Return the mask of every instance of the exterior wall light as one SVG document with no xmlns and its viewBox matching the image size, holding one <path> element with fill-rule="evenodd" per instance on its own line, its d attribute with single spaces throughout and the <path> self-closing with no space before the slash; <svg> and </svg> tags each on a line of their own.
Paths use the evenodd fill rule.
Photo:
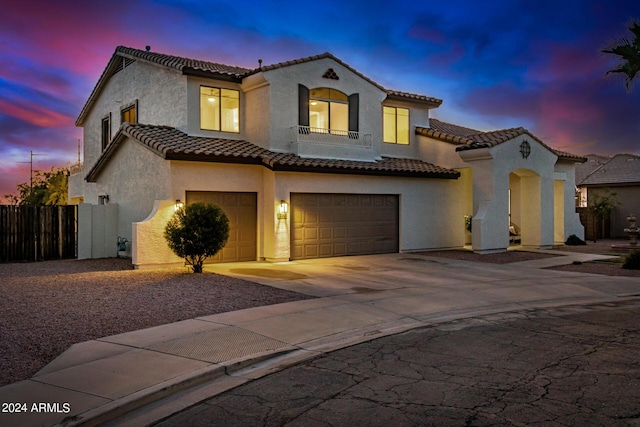
<svg viewBox="0 0 640 427">
<path fill-rule="evenodd" d="M 523 158 L 523 159 L 527 159 L 530 154 L 531 150 L 531 148 L 529 142 L 526 140 L 524 140 L 520 145 L 520 153 L 522 154 Z"/>
<path fill-rule="evenodd" d="M 176 199 L 175 203 L 175 207 L 174 208 L 176 212 L 184 207 L 184 203 L 179 199 Z"/>
<path fill-rule="evenodd" d="M 288 215 L 288 204 L 285 200 L 281 200 L 279 205 L 278 207 L 278 211 L 277 218 L 280 219 L 287 219 Z"/>
</svg>

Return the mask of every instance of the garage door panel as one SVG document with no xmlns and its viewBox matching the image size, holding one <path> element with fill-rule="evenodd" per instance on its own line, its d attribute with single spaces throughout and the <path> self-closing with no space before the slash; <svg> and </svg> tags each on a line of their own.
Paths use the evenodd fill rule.
<svg viewBox="0 0 640 427">
<path fill-rule="evenodd" d="M 205 263 L 224 262 L 251 261 L 257 260 L 257 193 L 231 192 L 196 192 L 186 191 L 186 203 L 189 205 L 197 202 L 210 203 L 217 205 L 224 211 L 229 220 L 229 238 L 225 247 L 215 256 L 207 259 Z"/>
<path fill-rule="evenodd" d="M 318 246 L 316 245 L 304 245 L 304 257 L 307 258 L 314 258 L 318 257 Z"/>
<path fill-rule="evenodd" d="M 291 193 L 291 258 L 294 259 L 380 253 L 397 252 L 399 247 L 398 232 L 398 221 L 399 199 L 396 195 L 322 194 Z"/>
</svg>

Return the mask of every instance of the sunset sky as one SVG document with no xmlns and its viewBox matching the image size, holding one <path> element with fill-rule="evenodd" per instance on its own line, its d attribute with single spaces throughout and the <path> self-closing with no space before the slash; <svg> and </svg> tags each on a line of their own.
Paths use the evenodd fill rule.
<svg viewBox="0 0 640 427">
<path fill-rule="evenodd" d="M 35 170 L 76 163 L 78 140 L 82 140 L 82 130 L 73 123 L 118 44 L 141 49 L 150 44 L 152 51 L 254 68 L 262 58 L 264 65 L 329 52 L 386 88 L 422 94 L 445 100 L 440 108 L 433 111 L 433 117 L 467 127 L 489 130 L 523 126 L 553 147 L 578 154 L 612 154 L 620 152 L 640 154 L 640 82 L 627 94 L 622 78 L 605 77 L 606 71 L 615 65 L 614 58 L 599 52 L 615 38 L 629 34 L 625 28 L 632 18 L 640 18 L 640 1 L 622 0 L 590 1 L 468 1 L 464 0 L 395 2 L 374 0 L 333 2 L 263 1 L 130 0 L 94 1 L 25 0 L 4 2 L 0 15 L 0 196 L 14 192 L 18 183 L 29 181 L 30 151 L 46 155 L 34 157 Z"/>
</svg>

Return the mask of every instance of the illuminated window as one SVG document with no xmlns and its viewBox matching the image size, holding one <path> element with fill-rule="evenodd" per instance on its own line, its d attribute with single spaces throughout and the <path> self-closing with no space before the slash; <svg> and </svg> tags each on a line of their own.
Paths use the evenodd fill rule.
<svg viewBox="0 0 640 427">
<path fill-rule="evenodd" d="M 409 144 L 409 110 L 404 108 L 388 107 L 384 105 L 383 110 L 384 143 Z"/>
<path fill-rule="evenodd" d="M 134 103 L 127 106 L 121 110 L 121 123 L 125 122 L 134 124 L 137 123 L 137 102 Z"/>
<path fill-rule="evenodd" d="M 309 126 L 315 131 L 324 130 L 349 131 L 349 98 L 343 93 L 334 89 L 324 88 L 310 90 L 309 97 Z"/>
<path fill-rule="evenodd" d="M 200 89 L 200 123 L 201 129 L 228 132 L 240 132 L 239 121 L 239 91 L 235 90 L 201 86 Z"/>
<path fill-rule="evenodd" d="M 108 116 L 103 117 L 101 124 L 101 139 L 102 151 L 106 148 L 109 143 L 111 138 L 110 132 L 111 116 L 110 112 Z"/>
</svg>

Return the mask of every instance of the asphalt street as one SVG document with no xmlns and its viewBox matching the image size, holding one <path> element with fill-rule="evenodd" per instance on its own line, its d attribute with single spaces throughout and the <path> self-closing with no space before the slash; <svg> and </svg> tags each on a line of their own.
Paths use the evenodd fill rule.
<svg viewBox="0 0 640 427">
<path fill-rule="evenodd" d="M 444 323 L 378 339 L 332 352 L 238 387 L 185 410 L 157 423 L 156 427 L 213 426 L 465 426 L 640 426 L 640 299 L 496 314 Z"/>
</svg>

